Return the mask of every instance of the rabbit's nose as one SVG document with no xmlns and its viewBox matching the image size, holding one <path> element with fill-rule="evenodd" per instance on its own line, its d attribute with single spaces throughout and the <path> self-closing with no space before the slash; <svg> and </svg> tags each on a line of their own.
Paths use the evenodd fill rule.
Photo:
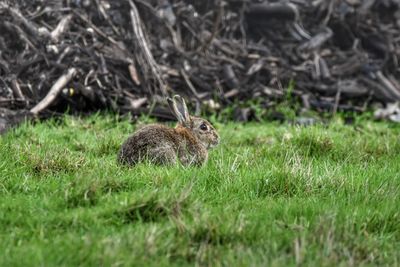
<svg viewBox="0 0 400 267">
<path fill-rule="evenodd" d="M 218 134 L 214 133 L 213 132 L 213 136 L 215 140 L 219 140 L 219 138 Z"/>
<path fill-rule="evenodd" d="M 218 145 L 220 142 L 219 136 L 216 135 L 214 140 L 213 143 L 214 146 Z"/>
</svg>

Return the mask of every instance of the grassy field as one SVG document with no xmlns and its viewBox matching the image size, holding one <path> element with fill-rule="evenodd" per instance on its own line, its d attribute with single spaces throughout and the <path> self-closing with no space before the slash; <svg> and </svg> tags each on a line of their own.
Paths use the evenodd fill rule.
<svg viewBox="0 0 400 267">
<path fill-rule="evenodd" d="M 96 116 L 85 119 L 66 118 L 61 121 L 23 126 L 0 138 L 0 266 L 268 266 L 400 266 L 400 126 L 364 121 L 357 126 L 345 126 L 338 120 L 329 126 L 316 126 L 304 128 L 269 123 L 216 125 L 222 135 L 222 144 L 210 154 L 210 160 L 204 168 L 162 167 L 140 165 L 130 169 L 116 165 L 116 154 L 121 143 L 136 128 L 127 121 L 118 122 L 113 116 Z"/>
</svg>

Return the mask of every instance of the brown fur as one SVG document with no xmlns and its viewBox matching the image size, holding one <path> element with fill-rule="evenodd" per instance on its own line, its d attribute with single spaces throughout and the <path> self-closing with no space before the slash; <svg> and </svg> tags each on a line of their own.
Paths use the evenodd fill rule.
<svg viewBox="0 0 400 267">
<path fill-rule="evenodd" d="M 207 161 L 209 148 L 215 146 L 219 143 L 219 137 L 212 125 L 207 121 L 203 119 L 195 117 L 190 117 L 190 122 L 186 126 L 179 122 L 175 128 L 171 128 L 158 124 L 149 125 L 142 128 L 135 133 L 125 141 L 120 150 L 118 156 L 118 161 L 125 164 L 132 165 L 148 159 L 151 163 L 161 164 L 175 164 L 179 161 L 184 165 L 202 165 Z M 199 129 L 201 124 L 207 124 L 207 131 Z"/>
</svg>

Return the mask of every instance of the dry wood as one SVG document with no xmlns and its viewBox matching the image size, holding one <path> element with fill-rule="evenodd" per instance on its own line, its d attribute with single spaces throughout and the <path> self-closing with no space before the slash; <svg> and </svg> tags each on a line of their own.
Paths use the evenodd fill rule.
<svg viewBox="0 0 400 267">
<path fill-rule="evenodd" d="M 70 68 L 67 72 L 67 73 L 61 76 L 55 83 L 51 88 L 45 98 L 41 100 L 38 104 L 31 109 L 30 112 L 34 114 L 37 114 L 48 107 L 56 98 L 63 88 L 70 82 L 72 78 L 76 75 L 77 71 L 75 68 Z"/>
<path fill-rule="evenodd" d="M 58 42 L 62 34 L 65 33 L 68 28 L 73 17 L 71 14 L 62 18 L 61 20 L 57 26 L 50 34 L 51 38 L 54 42 Z"/>
<path fill-rule="evenodd" d="M 167 86 L 161 74 L 159 67 L 154 58 L 150 49 L 143 30 L 143 23 L 142 23 L 136 6 L 133 1 L 129 0 L 131 8 L 130 14 L 134 35 L 136 37 L 136 41 L 144 58 L 143 64 L 147 64 L 150 69 L 153 76 L 158 82 L 158 87 L 159 85 L 161 91 L 164 96 L 167 96 L 167 89 L 166 91 Z"/>
<path fill-rule="evenodd" d="M 176 0 L 133 0 L 125 1 L 95 0 L 91 1 L 0 1 L 0 93 L 1 105 L 11 109 L 32 110 L 44 114 L 46 110 L 96 111 L 100 109 L 111 109 L 117 112 L 148 112 L 162 118 L 168 117 L 159 105 L 166 95 L 176 93 L 183 94 L 198 111 L 200 107 L 217 112 L 233 102 L 236 106 L 237 119 L 253 119 L 253 110 L 244 104 L 255 99 L 267 114 L 281 101 L 292 104 L 299 102 L 301 106 L 298 111 L 311 108 L 321 111 L 337 112 L 341 110 L 362 111 L 374 105 L 400 101 L 400 84 L 399 59 L 400 53 L 399 2 L 394 0 L 376 1 L 359 1 L 358 6 L 351 1 L 247 1 L 238 0 L 198 1 Z M 83 75 L 70 80 L 72 89 L 58 97 L 60 80 L 67 82 L 68 75 L 59 76 L 66 69 L 74 69 Z M 33 100 L 48 94 L 36 108 Z M 286 90 L 291 83 L 293 90 Z M 212 100 L 216 104 L 206 106 Z M 154 107 L 158 112 L 150 112 Z"/>
</svg>

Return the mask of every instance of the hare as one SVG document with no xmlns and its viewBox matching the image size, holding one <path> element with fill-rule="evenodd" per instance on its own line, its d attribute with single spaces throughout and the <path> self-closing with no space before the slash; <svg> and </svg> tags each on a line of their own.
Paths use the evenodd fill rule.
<svg viewBox="0 0 400 267">
<path fill-rule="evenodd" d="M 148 159 L 152 163 L 163 165 L 171 165 L 180 162 L 185 166 L 193 165 L 200 166 L 204 164 L 208 158 L 208 150 L 218 145 L 220 138 L 214 127 L 206 120 L 198 117 L 190 116 L 184 99 L 180 95 L 176 95 L 172 98 L 167 98 L 168 103 L 178 121 L 176 128 L 170 128 L 166 126 L 158 124 L 147 125 L 137 131 L 123 143 L 118 155 L 118 162 L 122 164 L 126 164 L 131 166 Z"/>
</svg>

